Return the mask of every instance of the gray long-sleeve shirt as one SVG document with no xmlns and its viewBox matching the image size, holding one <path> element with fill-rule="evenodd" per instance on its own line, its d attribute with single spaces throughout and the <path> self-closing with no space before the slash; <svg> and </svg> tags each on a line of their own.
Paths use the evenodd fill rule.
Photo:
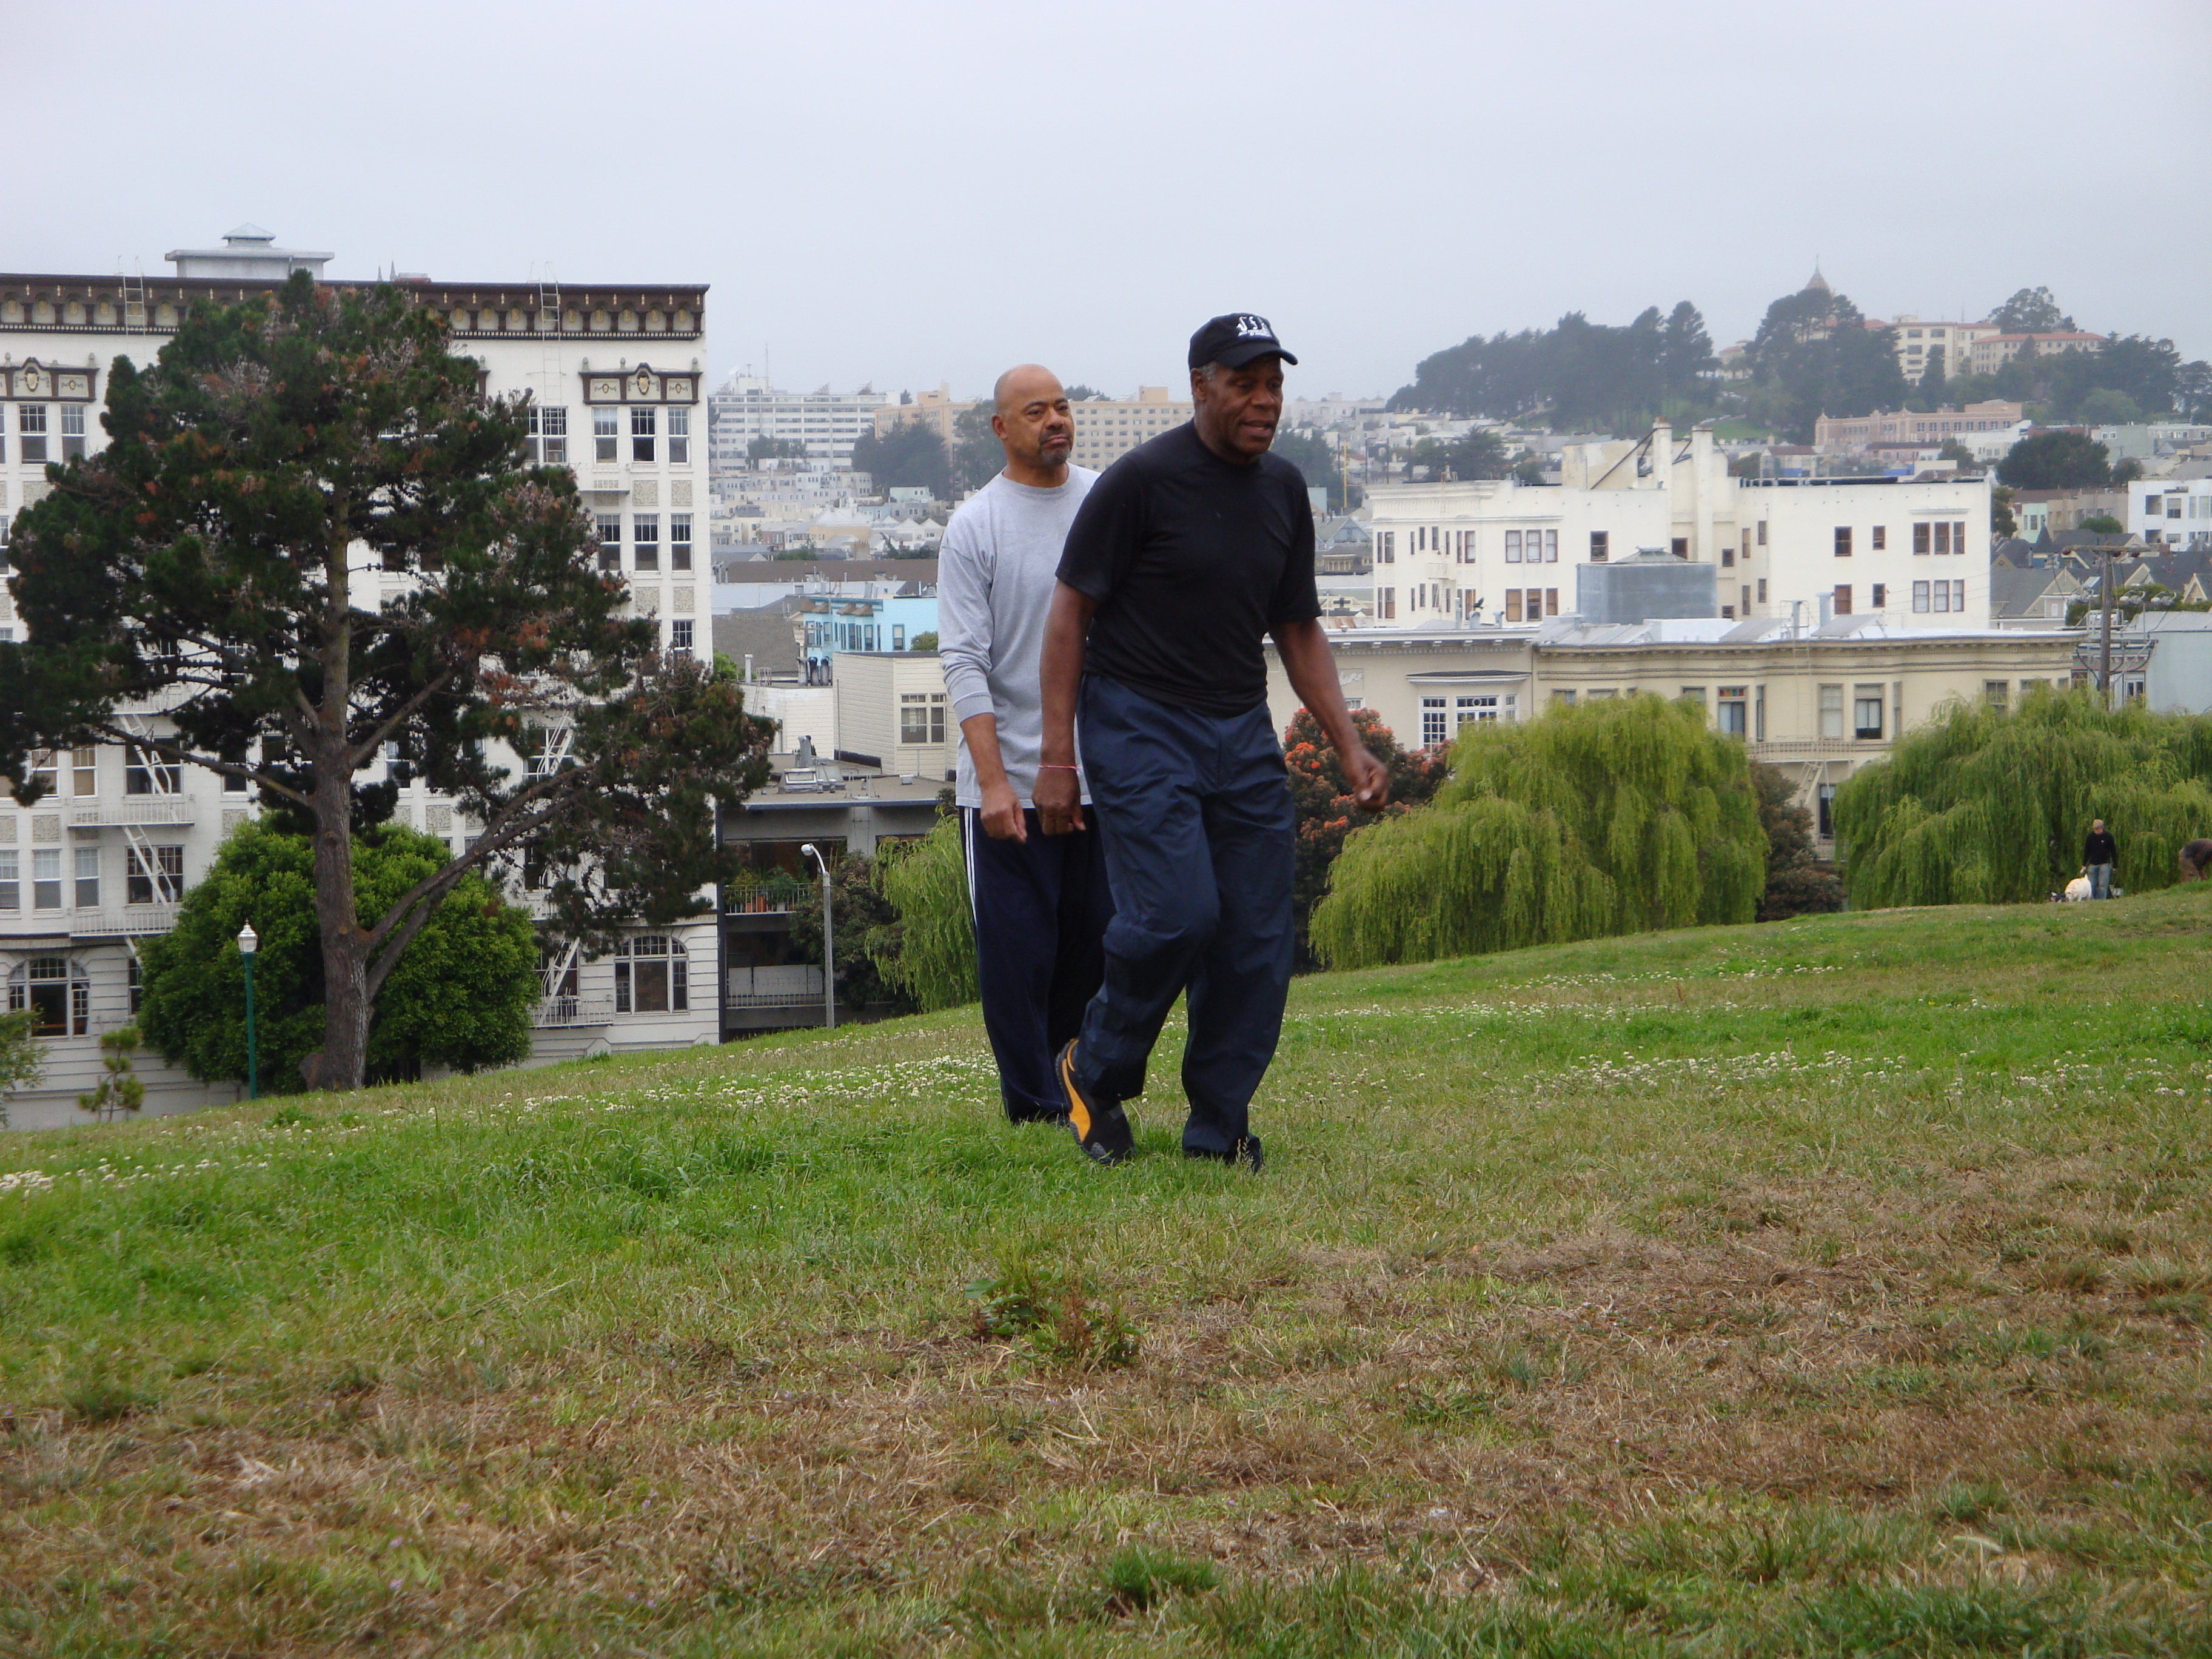
<svg viewBox="0 0 2212 1659">
<path fill-rule="evenodd" d="M 1066 535 L 1097 473 L 1071 465 L 1067 483 L 1051 490 L 1020 484 L 1000 474 L 955 510 L 939 548 L 939 614 L 942 672 L 956 721 L 991 713 L 1008 781 L 1023 805 L 1031 805 L 1042 732 L 1040 672 L 1045 625 Z M 962 805 L 981 806 L 980 790 L 963 732 L 958 756 L 956 798 Z"/>
</svg>

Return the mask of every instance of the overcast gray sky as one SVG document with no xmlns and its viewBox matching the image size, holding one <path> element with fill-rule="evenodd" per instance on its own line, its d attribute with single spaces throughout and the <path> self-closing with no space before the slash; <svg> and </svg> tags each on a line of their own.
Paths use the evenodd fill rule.
<svg viewBox="0 0 2212 1659">
<path fill-rule="evenodd" d="M 445 278 L 707 281 L 713 371 L 769 360 L 779 385 L 981 389 L 1007 362 L 1033 357 L 1112 392 L 1177 380 L 1187 334 L 1216 311 L 1261 310 L 1303 360 L 1294 391 L 1389 392 L 1423 356 L 1474 333 L 1548 324 L 1570 308 L 1610 323 L 1689 297 L 1720 344 L 1749 334 L 1770 299 L 1801 286 L 1814 264 L 1870 313 L 1979 317 L 2020 285 L 2048 284 L 2082 326 L 2172 337 L 2191 358 L 2212 354 L 2204 159 L 2212 150 L 2212 5 L 2199 0 L 1492 3 L 770 4 L 360 3 L 0 3 L 9 150 L 0 269 L 104 274 L 254 220 L 291 246 L 335 250 L 332 275 L 369 275 L 381 264 Z"/>
</svg>

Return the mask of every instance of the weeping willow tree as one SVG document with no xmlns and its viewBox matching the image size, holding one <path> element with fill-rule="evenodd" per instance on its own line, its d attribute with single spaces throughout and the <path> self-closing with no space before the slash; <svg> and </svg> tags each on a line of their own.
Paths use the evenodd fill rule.
<svg viewBox="0 0 2212 1659">
<path fill-rule="evenodd" d="M 912 995 L 926 1012 L 974 1002 L 978 995 L 974 937 L 958 819 L 944 817 L 922 839 L 883 851 L 879 877 L 882 890 L 899 918 L 899 945 L 896 957 L 877 963 L 884 977 Z"/>
<path fill-rule="evenodd" d="M 1355 832 L 1334 866 L 1329 892 L 1313 914 L 1316 952 L 1332 968 L 1417 961 L 1631 932 L 1753 920 L 1764 882 L 1767 846 L 1742 744 L 1709 731 L 1700 708 L 1639 696 L 1555 709 L 1528 725 L 1481 724 L 1464 726 L 1453 757 L 1454 773 L 1431 805 Z"/>
<path fill-rule="evenodd" d="M 2212 828 L 2212 720 L 2152 714 L 2136 703 L 2110 712 L 2091 693 L 2039 691 L 2012 714 L 1960 703 L 1899 743 L 1889 759 L 1864 768 L 1838 789 L 1833 812 L 1854 907 L 2041 901 L 2077 873 L 2091 820 L 2105 819 L 2118 847 L 2116 884 L 2134 891 L 2172 884 L 2179 848 Z"/>
</svg>

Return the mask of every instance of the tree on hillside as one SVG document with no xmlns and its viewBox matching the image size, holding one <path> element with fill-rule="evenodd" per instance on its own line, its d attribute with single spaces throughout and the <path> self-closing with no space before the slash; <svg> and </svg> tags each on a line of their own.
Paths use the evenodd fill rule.
<svg viewBox="0 0 2212 1659">
<path fill-rule="evenodd" d="M 259 1079 L 268 1092 L 290 1092 L 306 1086 L 301 1065 L 323 1042 L 326 981 L 317 908 L 314 846 L 309 837 L 248 822 L 227 837 L 208 876 L 185 895 L 174 930 L 142 945 L 144 994 L 138 1021 L 148 1043 L 202 1080 L 244 1080 L 246 1075 L 243 969 L 234 939 L 248 921 L 260 935 L 255 969 Z M 471 873 L 447 890 L 380 990 L 368 1036 L 365 1074 L 375 1081 L 411 1079 L 428 1064 L 469 1071 L 525 1059 L 530 1050 L 532 1015 L 541 991 L 538 943 L 526 911 L 505 902 L 490 880 Z M 367 830 L 356 841 L 352 862 L 357 909 L 368 926 L 414 885 L 443 867 L 450 854 L 444 842 L 389 823 Z"/>
<path fill-rule="evenodd" d="M 980 489 L 1005 467 L 1005 451 L 990 424 L 995 410 L 990 401 L 984 400 L 956 416 L 953 468 L 959 488 L 970 490 Z"/>
<path fill-rule="evenodd" d="M 1996 469 L 2001 483 L 2016 490 L 2101 489 L 2109 486 L 2112 476 L 2106 447 L 2076 432 L 2057 431 L 2035 434 L 2014 444 Z"/>
<path fill-rule="evenodd" d="M 1390 407 L 1511 420 L 1543 413 L 1554 428 L 1598 428 L 1619 433 L 1639 433 L 1672 404 L 1698 401 L 1705 396 L 1701 377 L 1716 362 L 1700 313 L 1686 300 L 1664 316 L 1656 307 L 1648 308 L 1624 327 L 1593 323 L 1581 312 L 1568 313 L 1550 330 L 1474 337 L 1421 361 L 1413 382 L 1394 395 Z"/>
<path fill-rule="evenodd" d="M 854 470 L 867 473 L 877 489 L 926 487 L 937 500 L 951 500 L 953 495 L 952 463 L 945 445 L 934 427 L 923 422 L 901 420 L 881 435 L 865 431 L 854 444 L 851 465 Z"/>
<path fill-rule="evenodd" d="M 555 873 L 544 896 L 555 928 L 604 941 L 626 921 L 669 922 L 702 908 L 698 894 L 733 864 L 714 835 L 715 805 L 737 802 L 765 775 L 766 725 L 744 714 L 740 685 L 659 652 L 656 623 L 632 615 L 565 468 L 526 463 L 526 399 L 487 398 L 474 360 L 448 350 L 442 321 L 398 289 L 319 289 L 303 272 L 275 293 L 227 307 L 198 305 L 151 367 L 114 363 L 104 422 L 112 443 L 96 457 L 48 469 L 52 492 L 17 518 L 11 555 L 27 643 L 0 643 L 0 768 L 23 801 L 38 791 L 26 765 L 31 750 L 106 741 L 246 781 L 282 825 L 311 832 L 325 1017 L 313 1082 L 338 1089 L 361 1084 L 379 994 L 448 894 L 491 861 L 529 855 Z M 356 833 L 390 817 L 401 775 L 453 797 L 480 833 L 365 922 L 352 870 Z M 161 708 L 155 732 L 118 711 Z M 537 757 L 519 775 L 501 755 Z"/>
<path fill-rule="evenodd" d="M 1711 732 L 1698 708 L 1641 695 L 1551 710 L 1534 722 L 1462 726 L 1454 752 L 1454 773 L 1430 806 L 1382 821 L 1352 835 L 1333 867 L 1328 894 L 1313 911 L 1310 936 L 1317 957 L 1334 969 L 1421 960 L 1623 933 L 1753 920 L 1763 890 L 1767 849 L 1741 743 Z"/>
<path fill-rule="evenodd" d="M 1301 966 L 1312 967 L 1308 930 L 1312 909 L 1328 889 L 1329 870 L 1352 832 L 1385 817 L 1397 816 L 1428 802 L 1449 774 L 1449 756 L 1443 750 L 1407 750 L 1374 710 L 1353 710 L 1352 719 L 1369 751 L 1384 764 L 1389 776 L 1389 800 L 1379 814 L 1363 808 L 1355 800 L 1336 751 L 1309 711 L 1301 707 L 1285 730 L 1283 742 L 1297 823 L 1294 915 Z"/>
<path fill-rule="evenodd" d="M 764 459 L 805 459 L 806 453 L 805 443 L 799 440 L 782 439 L 763 434 L 751 437 L 747 445 L 748 464 L 757 465 Z"/>
<path fill-rule="evenodd" d="M 1105 399 L 1106 394 L 1097 389 L 1083 383 L 1076 383 L 1064 386 L 1063 391 L 1071 402 L 1079 402 Z"/>
<path fill-rule="evenodd" d="M 878 860 L 864 855 L 846 854 L 830 865 L 836 993 L 840 1004 L 855 1008 L 875 1007 L 896 1013 L 914 1012 L 920 1006 L 896 975 L 901 948 L 901 918 L 883 891 Z M 823 962 L 820 883 L 809 880 L 793 903 L 790 925 L 791 947 L 802 962 L 817 965 Z"/>
<path fill-rule="evenodd" d="M 1796 443 L 1810 442 L 1819 416 L 1852 416 L 1902 406 L 1907 386 L 1894 354 L 1893 331 L 1868 329 L 1864 317 L 1846 296 L 1815 288 L 1784 296 L 1771 304 L 1747 353 L 1754 380 L 1753 410 Z"/>
<path fill-rule="evenodd" d="M 2109 712 L 2091 692 L 2035 693 L 2010 714 L 1967 702 L 1899 740 L 1889 758 L 1864 767 L 1840 787 L 1833 808 L 1853 907 L 2039 902 L 2076 875 L 2089 822 L 2106 818 L 2119 847 L 2116 882 L 2133 892 L 2172 884 L 2179 848 L 2212 827 L 2212 721 L 2198 716 L 2152 714 L 2137 702 Z"/>
<path fill-rule="evenodd" d="M 2072 317 L 2063 313 L 2047 287 L 2022 288 L 1991 313 L 1990 320 L 2006 333 L 2034 333 L 2075 330 L 2076 325 Z"/>
</svg>

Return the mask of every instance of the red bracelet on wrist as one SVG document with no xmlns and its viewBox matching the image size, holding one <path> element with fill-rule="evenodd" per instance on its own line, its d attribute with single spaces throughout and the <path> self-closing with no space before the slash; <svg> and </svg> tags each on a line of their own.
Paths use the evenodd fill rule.
<svg viewBox="0 0 2212 1659">
<path fill-rule="evenodd" d="M 1079 767 L 1063 763 L 1038 763 L 1038 769 L 1062 769 L 1079 772 Z"/>
</svg>

